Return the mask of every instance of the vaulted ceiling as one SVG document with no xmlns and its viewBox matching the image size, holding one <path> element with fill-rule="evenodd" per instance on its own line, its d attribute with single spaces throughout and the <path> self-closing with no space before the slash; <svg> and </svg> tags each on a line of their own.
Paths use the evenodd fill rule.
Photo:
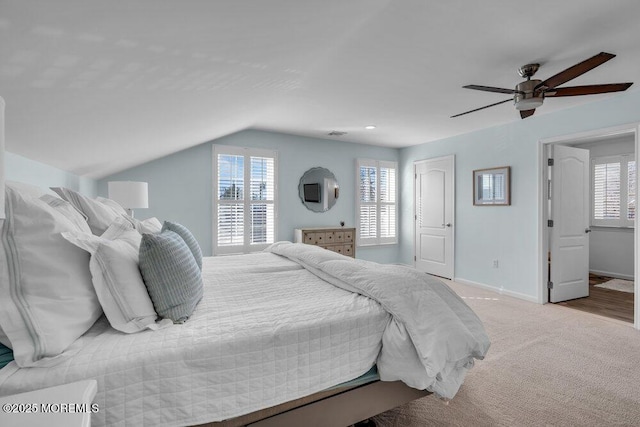
<svg viewBox="0 0 640 427">
<path fill-rule="evenodd" d="M 619 56 L 573 81 L 571 85 L 634 81 L 633 91 L 640 85 L 640 3 L 636 0 L 536 0 L 433 1 L 417 0 L 252 0 L 113 1 L 103 0 L 0 0 L 0 95 L 6 99 L 6 150 L 85 176 L 100 177 L 247 128 L 261 129 L 324 138 L 333 130 L 348 132 L 340 140 L 395 147 L 414 145 L 521 119 L 510 102 L 451 120 L 451 115 L 506 99 L 505 95 L 462 89 L 465 83 L 512 88 L 521 80 L 516 68 L 535 61 L 542 64 L 536 78 L 546 78 L 603 50 Z M 539 115 L 612 96 L 604 95 L 548 99 L 530 120 Z M 376 130 L 365 130 L 365 125 L 376 125 Z"/>
</svg>

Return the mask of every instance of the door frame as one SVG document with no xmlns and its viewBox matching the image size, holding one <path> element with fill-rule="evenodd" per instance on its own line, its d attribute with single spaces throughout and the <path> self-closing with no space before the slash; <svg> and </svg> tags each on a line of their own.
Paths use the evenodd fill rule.
<svg viewBox="0 0 640 427">
<path fill-rule="evenodd" d="M 538 289 L 537 296 L 538 302 L 544 304 L 549 302 L 547 287 L 548 267 L 549 235 L 547 227 L 548 216 L 548 209 L 546 200 L 547 192 L 548 171 L 547 160 L 549 156 L 549 146 L 557 144 L 578 144 L 625 135 L 633 135 L 635 143 L 635 154 L 636 165 L 638 165 L 639 147 L 640 122 L 583 132 L 546 138 L 539 140 L 538 147 L 538 216 L 540 220 L 538 224 L 538 245 L 539 249 L 538 258 Z M 638 229 L 638 219 L 636 218 L 634 225 L 634 329 L 640 329 L 640 279 L 638 275 L 640 264 L 638 258 L 639 239 L 640 235 Z"/>
<path fill-rule="evenodd" d="M 442 156 L 414 161 L 412 173 L 414 175 L 413 184 L 413 212 L 414 220 L 412 221 L 413 225 L 413 252 L 414 256 L 413 265 L 415 269 L 417 260 L 416 261 L 417 256 L 416 245 L 417 247 L 416 234 L 416 187 L 417 165 L 419 164 L 448 159 L 451 159 L 453 166 L 451 187 L 453 192 L 452 203 L 451 210 L 452 208 L 453 223 L 451 240 L 452 262 L 452 272 L 453 272 L 451 280 L 455 280 L 455 244 L 456 216 L 455 204 L 456 198 L 456 192 L 455 179 L 456 175 L 455 160 L 455 154 L 449 154 L 451 155 Z"/>
</svg>

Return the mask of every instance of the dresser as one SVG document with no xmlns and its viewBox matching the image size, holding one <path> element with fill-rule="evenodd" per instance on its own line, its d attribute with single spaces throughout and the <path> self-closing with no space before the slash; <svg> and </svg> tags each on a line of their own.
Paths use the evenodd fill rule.
<svg viewBox="0 0 640 427">
<path fill-rule="evenodd" d="M 355 258 L 355 228 L 350 228 L 338 227 L 336 228 L 300 228 L 294 230 L 294 238 L 296 243 L 304 243 L 319 246 L 325 249 L 333 251 L 351 257 Z"/>
</svg>

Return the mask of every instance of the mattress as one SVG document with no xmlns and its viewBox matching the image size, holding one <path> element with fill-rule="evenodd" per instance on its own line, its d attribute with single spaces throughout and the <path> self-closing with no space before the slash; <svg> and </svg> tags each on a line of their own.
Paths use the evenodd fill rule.
<svg viewBox="0 0 640 427">
<path fill-rule="evenodd" d="M 368 298 L 339 289 L 323 281 L 289 260 L 270 253 L 205 258 L 203 269 L 205 296 L 188 322 L 159 330 L 127 335 L 114 331 L 103 317 L 69 349 L 76 353 L 61 364 L 50 368 L 17 368 L 14 361 L 0 371 L 0 396 L 92 378 L 98 380 L 98 393 L 94 401 L 99 405 L 99 412 L 92 414 L 93 426 L 186 425 L 227 419 L 309 395 L 360 376 L 373 366 L 380 350 L 382 335 L 390 317 L 378 303 Z"/>
</svg>

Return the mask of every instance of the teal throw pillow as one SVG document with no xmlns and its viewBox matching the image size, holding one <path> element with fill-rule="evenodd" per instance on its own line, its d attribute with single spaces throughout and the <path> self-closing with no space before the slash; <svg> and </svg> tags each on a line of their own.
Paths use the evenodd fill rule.
<svg viewBox="0 0 640 427">
<path fill-rule="evenodd" d="M 158 234 L 144 234 L 140 243 L 139 264 L 141 273 L 157 314 L 162 317 L 171 319 L 176 323 L 182 323 L 190 317 L 203 295 L 203 285 L 201 272 L 189 248 L 183 239 L 173 231 L 166 230 Z"/>
<path fill-rule="evenodd" d="M 0 369 L 4 367 L 9 363 L 14 360 L 13 352 L 12 349 L 11 349 L 0 343 Z"/>
<path fill-rule="evenodd" d="M 188 228 L 178 223 L 171 222 L 169 221 L 165 221 L 162 228 L 162 231 L 169 230 L 174 232 L 178 234 L 185 242 L 191 251 L 196 262 L 200 270 L 202 270 L 202 260 L 203 256 L 200 246 L 195 238 Z"/>
</svg>

